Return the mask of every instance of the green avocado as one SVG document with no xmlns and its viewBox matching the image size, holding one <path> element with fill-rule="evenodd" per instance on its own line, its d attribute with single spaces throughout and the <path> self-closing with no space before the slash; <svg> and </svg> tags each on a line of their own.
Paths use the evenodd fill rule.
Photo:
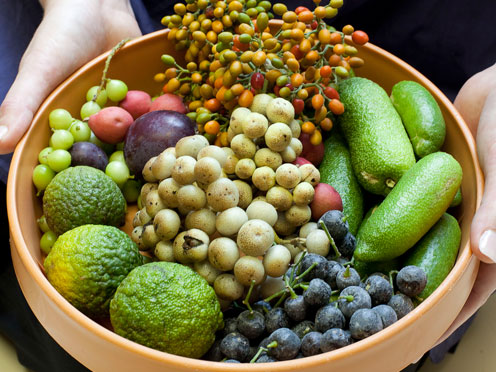
<svg viewBox="0 0 496 372">
<path fill-rule="evenodd" d="M 388 95 L 383 88 L 374 82 L 365 78 L 354 77 L 342 81 L 339 85 L 340 98 L 345 107 L 345 111 L 339 118 L 339 123 L 350 149 L 351 158 L 354 172 L 361 186 L 366 190 L 374 194 L 387 195 L 407 170 L 415 164 L 415 157 L 412 146 L 399 115 L 395 109 Z"/>
<path fill-rule="evenodd" d="M 346 217 L 349 224 L 349 231 L 355 236 L 362 220 L 364 211 L 362 190 L 353 172 L 350 154 L 343 138 L 335 128 L 326 140 L 324 157 L 319 167 L 320 175 L 320 181 L 328 184 L 334 187 L 341 197 L 343 205 L 343 212 Z"/>
<path fill-rule="evenodd" d="M 450 205 L 460 185 L 462 178 L 462 170 L 460 164 L 449 154 L 442 152 L 436 152 L 421 159 L 405 173 L 396 186 L 382 202 L 364 224 L 360 227 L 357 237 L 357 242 L 354 254 L 356 259 L 362 261 L 385 261 L 390 260 L 401 255 L 414 246 L 440 218 Z"/>
<path fill-rule="evenodd" d="M 461 239 L 461 231 L 457 220 L 446 212 L 433 227 L 429 231 L 406 255 L 404 265 L 414 265 L 423 269 L 427 276 L 427 285 L 418 297 L 426 299 L 441 283 L 449 273 L 454 265 L 457 257 Z"/>
<path fill-rule="evenodd" d="M 442 113 L 439 106 L 434 98 L 428 90 L 418 83 L 413 81 L 402 81 L 393 86 L 391 94 L 391 100 L 402 120 L 412 144 L 415 154 L 421 158 L 433 152 L 439 151 L 444 142 L 446 132 L 445 123 Z"/>
</svg>

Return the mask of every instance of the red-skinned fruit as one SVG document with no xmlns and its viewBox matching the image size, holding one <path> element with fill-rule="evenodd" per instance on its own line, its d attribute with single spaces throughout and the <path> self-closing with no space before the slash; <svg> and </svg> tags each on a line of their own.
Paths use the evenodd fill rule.
<svg viewBox="0 0 496 372">
<path fill-rule="evenodd" d="M 298 98 L 294 98 L 292 102 L 295 112 L 296 115 L 298 115 L 302 113 L 304 109 L 305 104 L 303 100 Z"/>
<path fill-rule="evenodd" d="M 169 93 L 165 93 L 154 100 L 151 104 L 149 112 L 150 111 L 166 110 L 175 111 L 185 115 L 188 111 L 181 97 L 177 95 Z"/>
<path fill-rule="evenodd" d="M 338 99 L 338 101 L 340 97 L 338 91 L 334 88 L 329 86 L 324 88 L 324 94 L 330 99 Z"/>
<path fill-rule="evenodd" d="M 121 107 L 113 106 L 109 106 L 90 116 L 88 123 L 89 126 L 97 138 L 106 143 L 115 144 L 123 141 L 129 128 L 134 120 L 130 113 Z"/>
<path fill-rule="evenodd" d="M 250 81 L 251 85 L 251 87 L 255 89 L 255 90 L 259 90 L 263 88 L 264 82 L 265 79 L 263 74 L 259 72 L 257 72 L 253 74 Z"/>
<path fill-rule="evenodd" d="M 303 150 L 300 156 L 308 160 L 317 167 L 321 162 L 323 158 L 324 154 L 324 143 L 322 142 L 318 145 L 313 145 L 310 141 L 310 135 L 306 133 L 301 133 L 299 139 L 302 143 L 303 147 Z"/>
<path fill-rule="evenodd" d="M 294 165 L 300 166 L 306 164 L 312 164 L 311 162 L 306 159 L 302 157 L 297 157 L 293 162 Z"/>
<path fill-rule="evenodd" d="M 317 221 L 324 213 L 330 210 L 343 210 L 342 200 L 339 194 L 334 187 L 325 183 L 319 183 L 315 188 L 314 198 L 310 206 L 312 213 L 312 218 Z"/>
<path fill-rule="evenodd" d="M 126 110 L 132 115 L 133 119 L 136 119 L 140 116 L 149 111 L 151 106 L 152 102 L 151 98 L 149 94 L 143 91 L 137 90 L 129 90 L 125 98 L 119 104 L 119 106 Z"/>
</svg>

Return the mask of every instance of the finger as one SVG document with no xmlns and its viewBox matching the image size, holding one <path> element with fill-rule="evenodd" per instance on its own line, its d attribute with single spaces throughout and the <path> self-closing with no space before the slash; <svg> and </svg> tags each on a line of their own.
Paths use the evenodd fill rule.
<svg viewBox="0 0 496 372">
<path fill-rule="evenodd" d="M 93 25 L 100 23 L 101 9 L 92 2 L 73 2 L 69 4 L 63 1 L 62 6 L 48 9 L 42 22 L 38 28 L 22 59 L 17 77 L 6 96 L 0 108 L 0 153 L 8 153 L 13 151 L 17 143 L 26 131 L 30 124 L 35 113 L 42 102 L 55 87 L 74 71 L 86 62 L 106 50 L 115 43 L 127 37 L 134 37 L 140 34 L 139 29 L 132 13 L 118 12 L 116 19 L 119 19 L 119 27 L 110 26 L 104 29 Z"/>
<path fill-rule="evenodd" d="M 466 321 L 485 303 L 496 288 L 496 265 L 481 263 L 479 269 L 478 275 L 471 292 L 464 306 L 454 321 L 449 328 L 437 342 L 435 346 L 443 342 L 448 337 Z"/>
<path fill-rule="evenodd" d="M 484 262 L 491 263 L 496 262 L 496 91 L 488 95 L 480 117 L 479 126 L 477 136 L 477 145 L 480 163 L 485 176 L 485 189 L 481 204 L 474 217 L 471 227 L 471 243 L 472 249 L 475 255 Z"/>
</svg>

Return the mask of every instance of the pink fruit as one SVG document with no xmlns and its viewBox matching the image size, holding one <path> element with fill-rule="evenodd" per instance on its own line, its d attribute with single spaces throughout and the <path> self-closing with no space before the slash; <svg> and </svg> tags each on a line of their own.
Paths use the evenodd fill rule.
<svg viewBox="0 0 496 372">
<path fill-rule="evenodd" d="M 293 162 L 294 165 L 300 166 L 306 164 L 312 164 L 311 162 L 306 159 L 302 157 L 297 157 Z"/>
<path fill-rule="evenodd" d="M 310 135 L 305 133 L 301 133 L 299 139 L 302 143 L 303 147 L 303 152 L 299 155 L 312 163 L 317 167 L 321 162 L 324 156 L 324 146 L 323 142 L 316 146 L 310 143 Z"/>
<path fill-rule="evenodd" d="M 330 210 L 343 210 L 342 200 L 339 194 L 334 187 L 325 183 L 319 183 L 315 188 L 315 192 L 313 201 L 310 205 L 312 213 L 312 218 L 317 221 L 324 213 Z"/>
<path fill-rule="evenodd" d="M 126 96 L 119 104 L 119 106 L 126 110 L 132 115 L 133 119 L 137 119 L 137 118 L 145 113 L 149 112 L 152 103 L 151 98 L 149 94 L 143 91 L 137 90 L 129 90 Z"/>
<path fill-rule="evenodd" d="M 113 106 L 104 108 L 97 113 L 90 116 L 88 123 L 89 126 L 97 138 L 106 143 L 115 144 L 123 141 L 126 135 L 128 129 L 134 120 L 130 113 L 120 107 Z"/>
<path fill-rule="evenodd" d="M 169 110 L 178 112 L 184 114 L 186 114 L 188 111 L 181 97 L 175 94 L 165 93 L 155 99 L 152 103 L 149 111 L 165 110 Z"/>
</svg>

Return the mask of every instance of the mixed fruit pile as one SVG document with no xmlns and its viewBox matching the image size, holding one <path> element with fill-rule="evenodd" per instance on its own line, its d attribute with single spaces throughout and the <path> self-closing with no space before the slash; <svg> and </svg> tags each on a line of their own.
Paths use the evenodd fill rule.
<svg viewBox="0 0 496 372">
<path fill-rule="evenodd" d="M 260 363 L 306 357 L 334 350 L 373 335 L 409 313 L 438 287 L 456 262 L 461 233 L 457 220 L 445 211 L 461 203 L 461 167 L 451 155 L 441 151 L 446 128 L 439 106 L 424 86 L 409 80 L 394 85 L 390 97 L 376 82 L 355 76 L 354 70 L 365 64 L 358 51 L 368 40 L 367 34 L 348 25 L 339 30 L 327 24 L 343 4 L 343 0 L 331 0 L 326 6 L 317 1 L 313 10 L 300 6 L 294 11 L 265 0 L 189 0 L 174 5 L 175 14 L 163 18 L 168 42 L 177 52 L 160 56 L 166 68 L 153 77 L 164 89 L 152 98 L 147 91 L 129 90 L 125 82 L 106 77 L 109 63 L 123 42 L 110 53 L 100 84 L 89 89 L 77 119 L 62 107 L 49 113 L 50 143 L 39 153 L 39 163 L 33 170 L 33 181 L 43 202 L 40 247 L 46 255 L 44 266 L 48 280 L 70 303 L 95 320 L 110 318 L 114 332 L 146 346 L 174 354 L 215 361 Z M 138 204 L 129 236 L 120 230 L 127 214 L 126 204 Z M 277 16 L 283 19 L 277 23 L 269 21 Z"/>
</svg>

